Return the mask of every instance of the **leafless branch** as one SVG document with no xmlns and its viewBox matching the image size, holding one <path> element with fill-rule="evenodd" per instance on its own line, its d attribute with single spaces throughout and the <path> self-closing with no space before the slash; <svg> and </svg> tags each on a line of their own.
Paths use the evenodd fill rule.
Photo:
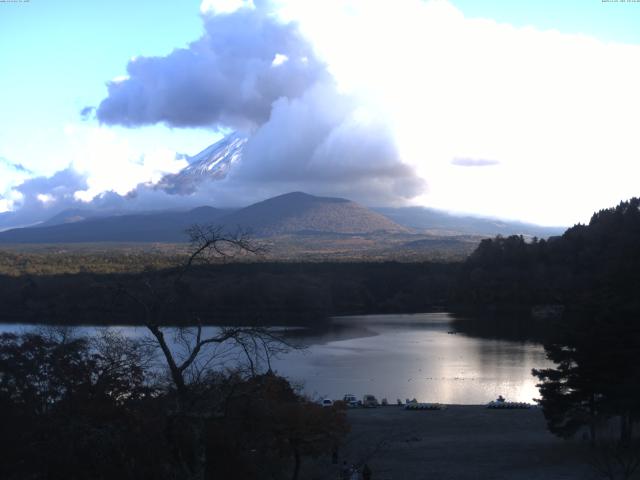
<svg viewBox="0 0 640 480">
<path fill-rule="evenodd" d="M 265 248 L 256 244 L 251 240 L 248 232 L 240 229 L 233 233 L 226 232 L 223 227 L 210 225 L 194 225 L 187 230 L 190 239 L 191 249 L 191 253 L 182 268 L 179 277 L 180 278 L 191 268 L 198 259 L 208 260 L 212 257 L 217 258 L 227 258 L 234 257 L 242 253 L 257 255 L 261 255 L 265 253 Z"/>
<path fill-rule="evenodd" d="M 177 299 L 184 285 L 183 280 L 187 273 L 200 261 L 206 262 L 212 259 L 226 259 L 242 254 L 260 255 L 265 252 L 264 248 L 252 242 L 247 232 L 238 229 L 235 233 L 230 233 L 219 226 L 207 225 L 195 225 L 187 230 L 191 243 L 190 253 L 183 265 L 173 271 L 173 280 L 153 277 L 157 272 L 145 278 L 138 292 L 121 284 L 119 292 L 141 307 L 144 315 L 144 323 L 162 352 L 172 380 L 179 393 L 187 392 L 187 381 L 198 381 L 202 376 L 204 370 L 210 368 L 215 359 L 226 355 L 234 348 L 244 354 L 250 374 L 254 375 L 265 365 L 270 371 L 272 358 L 283 352 L 300 348 L 290 342 L 279 332 L 274 329 L 254 326 L 232 327 L 218 327 L 213 333 L 209 332 L 205 333 L 201 320 L 197 317 L 188 320 L 180 319 L 174 323 L 181 325 L 191 323 L 189 327 L 178 327 L 174 334 L 173 343 L 181 348 L 182 354 L 173 350 L 165 335 L 164 318 L 170 307 Z"/>
</svg>

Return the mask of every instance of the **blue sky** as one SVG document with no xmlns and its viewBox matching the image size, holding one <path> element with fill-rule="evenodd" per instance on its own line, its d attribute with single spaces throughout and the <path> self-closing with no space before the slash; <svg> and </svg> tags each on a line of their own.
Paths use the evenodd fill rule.
<svg viewBox="0 0 640 480">
<path fill-rule="evenodd" d="M 604 2 L 600 0 L 456 0 L 452 1 L 468 16 L 489 18 L 521 27 L 530 25 L 542 29 L 556 29 L 566 33 L 571 33 L 592 35 L 607 41 L 631 43 L 640 43 L 640 5 L 636 3 Z"/>
<path fill-rule="evenodd" d="M 63 157 L 65 138 L 62 134 L 64 126 L 78 121 L 80 109 L 88 105 L 96 105 L 105 96 L 105 82 L 125 73 L 128 59 L 137 55 L 163 55 L 197 38 L 202 30 L 198 1 L 158 2 L 145 0 L 132 2 L 119 0 L 104 2 L 32 0 L 28 3 L 12 3 L 0 4 L 0 40 L 4 46 L 0 51 L 0 63 L 3 73 L 0 77 L 0 94 L 2 109 L 0 116 L 0 155 L 16 162 L 21 162 L 37 172 L 51 173 L 70 162 Z M 184 147 L 198 148 L 203 138 L 181 132 L 180 136 L 186 136 Z M 146 137 L 154 137 L 167 132 L 151 128 Z"/>
<path fill-rule="evenodd" d="M 83 148 L 71 145 L 80 142 L 73 136 L 78 129 L 97 125 L 97 121 L 81 122 L 79 112 L 86 105 L 97 106 L 107 95 L 106 82 L 126 73 L 127 62 L 134 56 L 165 56 L 175 49 L 184 47 L 201 36 L 203 28 L 199 1 L 187 0 L 171 2 L 113 0 L 106 2 L 32 0 L 24 3 L 0 3 L 0 37 L 3 47 L 0 51 L 0 156 L 23 165 L 38 175 L 50 175 L 74 162 L 73 155 Z M 564 34 L 583 34 L 606 43 L 616 42 L 640 45 L 640 3 L 604 2 L 600 0 L 540 0 L 536 1 L 480 0 L 451 0 L 466 18 L 486 18 L 521 29 L 530 26 L 537 30 L 554 29 Z M 129 128 L 118 126 L 107 127 L 116 137 L 126 140 L 131 152 L 145 152 L 160 146 L 170 151 L 194 154 L 218 138 L 216 127 L 179 129 L 158 125 Z M 442 197 L 424 197 L 422 203 L 458 211 L 469 210 Z M 546 223 L 570 221 L 572 213 L 546 221 L 542 214 L 523 215 L 523 218 Z M 0 195 L 11 183 L 6 177 L 0 184 Z M 479 213 L 490 214 L 491 205 L 487 204 Z M 505 211 L 494 214 L 513 217 L 518 215 Z M 386 2 L 387 8 L 394 8 L 395 2 Z M 336 70 L 340 70 L 341 61 L 335 60 Z M 487 162 L 501 163 L 502 159 L 492 159 Z M 326 24 L 317 29 L 332 30 Z M 17 175 L 13 185 L 22 178 Z M 442 179 L 451 178 L 443 174 Z"/>
</svg>

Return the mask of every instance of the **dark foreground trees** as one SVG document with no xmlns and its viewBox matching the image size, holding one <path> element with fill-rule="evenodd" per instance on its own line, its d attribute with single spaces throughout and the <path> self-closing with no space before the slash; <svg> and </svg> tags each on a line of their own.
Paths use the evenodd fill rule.
<svg viewBox="0 0 640 480">
<path fill-rule="evenodd" d="M 621 444 L 628 445 L 632 442 L 634 425 L 640 420 L 640 369 L 637 362 L 640 357 L 640 324 L 635 316 L 629 316 L 622 313 L 605 312 L 593 313 L 573 319 L 566 319 L 565 332 L 561 337 L 545 345 L 547 355 L 557 366 L 551 369 L 533 370 L 534 374 L 540 379 L 540 400 L 550 431 L 562 437 L 569 437 L 585 427 L 592 441 L 596 442 L 601 434 L 610 438 L 613 430 Z"/>
<path fill-rule="evenodd" d="M 635 430 L 640 419 L 640 370 L 637 365 L 640 354 L 640 324 L 635 316 L 630 316 L 620 312 L 588 312 L 575 319 L 565 318 L 565 332 L 561 337 L 545 345 L 548 358 L 557 364 L 554 368 L 532 371 L 540 380 L 540 403 L 550 431 L 561 437 L 590 438 L 590 447 L 587 460 L 601 478 L 613 480 L 634 478 L 640 466 L 640 438 Z"/>
<path fill-rule="evenodd" d="M 148 383 L 139 346 L 125 339 L 106 336 L 94 341 L 62 334 L 49 334 L 0 335 L 0 421 L 2 428 L 0 439 L 0 477 L 9 479 L 30 478 L 116 478 L 120 474 L 125 478 L 147 478 L 162 474 L 164 463 L 155 461 L 155 451 L 148 439 L 161 437 L 161 424 L 153 420 L 153 411 L 157 409 L 157 391 Z M 159 449 L 157 454 L 162 458 L 163 450 Z"/>
<path fill-rule="evenodd" d="M 2 335 L 0 341 L 0 420 L 6 428 L 1 452 L 0 473 L 2 478 L 95 479 L 138 479 L 299 478 L 303 457 L 332 453 L 348 430 L 344 412 L 337 408 L 323 409 L 297 394 L 286 380 L 271 372 L 270 357 L 289 345 L 274 329 L 256 324 L 244 326 L 206 328 L 189 301 L 198 284 L 184 282 L 185 276 L 197 262 L 212 256 L 219 259 L 258 251 L 244 236 L 229 236 L 214 227 L 194 227 L 191 231 L 193 251 L 182 266 L 163 272 L 149 271 L 133 284 L 121 285 L 114 300 L 127 299 L 135 304 L 150 335 L 137 341 L 110 334 L 93 340 L 65 335 Z"/>
<path fill-rule="evenodd" d="M 294 392 L 287 381 L 271 373 L 251 375 L 208 371 L 197 384 L 189 385 L 189 398 L 176 413 L 176 390 L 160 380 L 148 360 L 143 343 L 111 334 L 97 339 L 89 339 L 72 335 L 28 334 L 23 335 L 3 334 L 0 339 L 0 479 L 80 479 L 273 478 L 298 478 L 302 461 L 307 456 L 327 455 L 339 444 L 347 429 L 344 412 L 338 409 L 324 409 L 307 401 Z M 184 422 L 189 415 L 197 422 Z M 202 429 L 193 430 L 194 425 L 202 425 Z"/>
</svg>

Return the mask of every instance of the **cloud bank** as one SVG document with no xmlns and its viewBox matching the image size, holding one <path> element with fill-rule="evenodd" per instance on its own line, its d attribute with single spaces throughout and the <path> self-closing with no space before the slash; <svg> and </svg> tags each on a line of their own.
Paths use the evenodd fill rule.
<svg viewBox="0 0 640 480">
<path fill-rule="evenodd" d="M 444 209 L 552 224 L 570 224 L 588 219 L 592 212 L 638 194 L 636 181 L 640 149 L 636 134 L 640 129 L 640 46 L 610 43 L 588 36 L 518 27 L 480 18 L 467 18 L 447 0 L 401 0 L 392 3 L 375 0 L 280 0 L 276 1 L 207 0 L 202 3 L 204 32 L 198 40 L 163 57 L 136 57 L 127 65 L 128 76 L 110 81 L 106 98 L 94 110 L 84 109 L 85 116 L 95 115 L 104 133 L 112 125 L 131 127 L 159 124 L 182 128 L 205 127 L 215 131 L 241 130 L 250 136 L 243 159 L 222 180 L 205 184 L 189 195 L 172 195 L 153 186 L 163 173 L 175 173 L 184 158 L 174 152 L 134 152 L 118 147 L 118 136 L 95 142 L 110 155 L 87 154 L 86 161 L 73 162 L 85 181 L 74 194 L 74 201 L 114 202 L 141 208 L 203 204 L 240 205 L 291 190 L 348 197 L 372 205 L 415 203 Z M 54 205 L 61 197 L 40 190 L 40 204 Z"/>
<path fill-rule="evenodd" d="M 296 24 L 280 22 L 265 4 L 257 8 L 241 8 L 231 13 L 210 14 L 203 17 L 205 34 L 186 48 L 175 50 L 166 57 L 135 57 L 127 66 L 128 76 L 108 82 L 108 95 L 97 108 L 97 117 L 102 123 L 137 126 L 162 122 L 173 127 L 225 126 L 244 130 L 253 128 L 269 120 L 272 103 L 278 99 L 299 97 L 312 85 L 326 75 L 324 65 L 317 58 L 310 44 L 300 34 Z"/>
<path fill-rule="evenodd" d="M 26 179 L 32 176 L 32 172 L 19 163 L 14 163 L 4 157 L 0 157 L 0 213 L 8 211 L 13 208 L 15 200 L 19 198 L 19 193 L 14 189 Z"/>
<path fill-rule="evenodd" d="M 357 200 L 379 204 L 405 201 L 423 192 L 426 183 L 400 157 L 392 131 L 382 119 L 383 113 L 363 104 L 352 94 L 339 91 L 336 81 L 316 54 L 312 45 L 301 33 L 297 23 L 283 20 L 271 2 L 210 2 L 203 17 L 205 33 L 199 40 L 164 57 L 135 58 L 128 65 L 128 77 L 110 82 L 107 96 L 96 110 L 97 117 L 102 123 L 136 126 L 161 122 L 173 127 L 203 127 L 240 129 L 250 134 L 244 156 L 228 177 L 207 189 L 209 203 L 224 203 L 233 197 L 235 206 L 293 190 L 300 190 L 327 195 L 345 195 Z"/>
<path fill-rule="evenodd" d="M 319 5 L 311 0 L 285 1 L 288 16 L 296 18 L 342 88 L 355 92 L 368 104 L 378 105 L 393 132 L 402 160 L 427 181 L 430 189 L 414 201 L 432 207 L 520 219 L 549 224 L 568 224 L 588 220 L 592 212 L 639 193 L 636 184 L 640 145 L 634 138 L 640 129 L 640 45 L 624 45 L 583 35 L 509 25 L 484 18 L 469 18 L 448 1 L 403 0 L 392 3 L 374 0 L 324 1 Z M 490 159 L 500 163 L 490 168 L 461 168 L 451 162 L 456 158 Z"/>
</svg>

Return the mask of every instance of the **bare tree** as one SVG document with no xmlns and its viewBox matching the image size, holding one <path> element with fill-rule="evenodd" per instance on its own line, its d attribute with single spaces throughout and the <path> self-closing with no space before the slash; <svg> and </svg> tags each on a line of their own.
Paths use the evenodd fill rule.
<svg viewBox="0 0 640 480">
<path fill-rule="evenodd" d="M 272 355 L 294 348 L 277 330 L 263 326 L 245 326 L 219 327 L 211 331 L 202 327 L 203 323 L 198 315 L 185 313 L 189 318 L 167 320 L 166 316 L 181 295 L 188 289 L 185 278 L 195 266 L 212 260 L 223 261 L 242 255 L 261 255 L 265 250 L 251 241 L 246 232 L 239 231 L 234 234 L 227 233 L 221 227 L 196 225 L 187 231 L 190 237 L 190 252 L 184 263 L 171 272 L 169 281 L 165 278 L 158 281 L 157 275 L 149 274 L 144 278 L 141 290 L 134 291 L 121 285 L 119 291 L 140 306 L 144 316 L 143 323 L 152 335 L 163 356 L 173 384 L 180 397 L 188 392 L 190 384 L 197 383 L 203 372 L 210 368 L 214 359 L 224 357 L 232 351 L 243 355 L 246 361 L 246 372 L 254 376 L 263 365 L 270 371 Z M 168 328 L 172 329 L 174 335 L 173 342 L 167 338 Z M 175 347 L 179 348 L 180 352 L 175 351 Z M 173 327 L 166 326 L 173 323 Z"/>
<path fill-rule="evenodd" d="M 213 372 L 216 361 L 233 356 L 236 368 L 243 357 L 246 366 L 245 373 L 253 377 L 262 369 L 271 370 L 271 357 L 276 354 L 294 347 L 277 330 L 264 326 L 238 326 L 205 328 L 199 315 L 188 309 L 173 308 L 186 297 L 194 278 L 187 278 L 195 267 L 213 260 L 224 262 L 231 258 L 243 255 L 260 255 L 264 250 L 251 241 L 245 232 L 228 233 L 220 227 L 195 225 L 187 231 L 191 239 L 190 252 L 183 264 L 172 270 L 162 272 L 144 272 L 142 282 L 135 287 L 121 285 L 119 291 L 138 305 L 143 313 L 143 323 L 152 336 L 151 340 L 160 350 L 176 393 L 175 409 L 167 418 L 167 438 L 173 446 L 172 453 L 176 465 L 180 465 L 179 478 L 203 479 L 205 474 L 206 454 L 204 437 L 205 421 L 215 409 L 216 394 L 208 387 L 216 387 L 208 382 L 215 376 Z M 181 317 L 167 318 L 172 315 Z"/>
</svg>

